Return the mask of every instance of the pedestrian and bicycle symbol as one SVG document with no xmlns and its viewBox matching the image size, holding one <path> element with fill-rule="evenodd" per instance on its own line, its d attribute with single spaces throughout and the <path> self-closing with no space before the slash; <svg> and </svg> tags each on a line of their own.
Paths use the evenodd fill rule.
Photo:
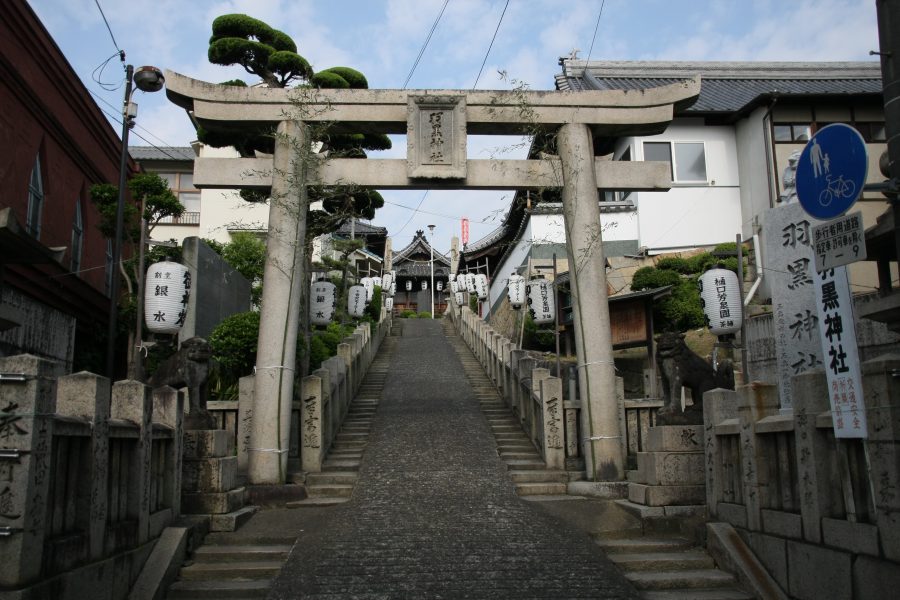
<svg viewBox="0 0 900 600">
<path fill-rule="evenodd" d="M 864 139 L 854 128 L 844 124 L 833 124 L 822 128 L 811 139 L 802 152 L 797 166 L 796 179 L 797 194 L 801 205 L 808 214 L 819 219 L 830 219 L 845 213 L 854 203 L 861 193 L 867 176 L 868 156 Z"/>
</svg>

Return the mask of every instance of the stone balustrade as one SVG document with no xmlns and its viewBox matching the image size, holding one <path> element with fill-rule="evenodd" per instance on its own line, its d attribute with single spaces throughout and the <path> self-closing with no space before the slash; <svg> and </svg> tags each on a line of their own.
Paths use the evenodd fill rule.
<svg viewBox="0 0 900 600">
<path fill-rule="evenodd" d="M 300 382 L 293 403 L 289 458 L 289 469 L 316 472 L 320 471 L 324 456 L 341 427 L 351 401 L 356 394 L 384 338 L 390 332 L 391 320 L 389 316 L 379 324 L 374 335 L 370 323 L 363 323 L 337 347 L 337 355 L 322 362 L 321 367 Z M 230 431 L 236 442 L 239 473 L 247 473 L 254 383 L 254 375 L 248 375 L 239 381 L 239 401 L 218 401 L 208 403 L 208 408 L 221 428 Z"/>
<path fill-rule="evenodd" d="M 0 358 L 0 556 L 0 590 L 14 592 L 23 597 L 106 597 L 102 590 L 130 588 L 162 530 L 180 514 L 181 488 L 183 394 L 167 386 L 154 390 L 137 381 L 120 381 L 111 386 L 108 379 L 86 372 L 60 377 L 53 362 L 29 355 Z"/>
<path fill-rule="evenodd" d="M 825 372 L 807 372 L 793 378 L 794 411 L 780 411 L 776 386 L 757 383 L 739 387 L 737 391 L 714 390 L 704 395 L 706 491 L 709 514 L 715 520 L 728 522 L 738 530 L 779 584 L 794 598 L 877 598 L 895 594 L 900 566 L 900 476 L 898 461 L 900 445 L 900 359 L 895 354 L 862 363 L 868 431 L 867 439 L 838 439 L 834 437 Z"/>
</svg>

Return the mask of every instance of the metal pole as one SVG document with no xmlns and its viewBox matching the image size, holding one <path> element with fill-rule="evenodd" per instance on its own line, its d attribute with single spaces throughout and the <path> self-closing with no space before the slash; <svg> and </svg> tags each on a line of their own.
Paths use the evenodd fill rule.
<svg viewBox="0 0 900 600">
<path fill-rule="evenodd" d="M 739 293 L 740 307 L 744 306 L 743 302 L 744 296 L 743 288 L 744 282 L 742 244 L 742 235 L 737 233 L 736 238 L 737 264 L 737 272 L 739 283 Z M 748 362 L 748 354 L 746 346 L 746 328 L 745 330 L 746 316 L 741 321 L 741 355 L 742 383 L 745 385 L 749 383 Z"/>
<path fill-rule="evenodd" d="M 126 67 L 126 83 L 122 115 L 122 142 L 120 158 L 119 183 L 115 233 L 111 268 L 112 272 L 109 301 L 108 332 L 106 359 L 106 373 L 109 380 L 114 380 L 116 331 L 117 327 L 117 304 L 120 287 L 119 263 L 121 259 L 122 241 L 124 222 L 125 191 L 127 175 L 128 140 L 131 123 L 128 113 L 132 90 L 132 83 L 134 68 L 129 63 Z"/>
<path fill-rule="evenodd" d="M 142 197 L 141 210 L 139 254 L 137 272 L 137 303 L 134 345 L 132 349 L 132 361 L 129 371 L 129 380 L 143 381 L 143 364 L 141 352 L 143 347 L 142 343 L 144 310 L 144 270 L 146 239 L 146 230 L 147 224 L 144 214 L 146 207 L 146 197 Z"/>
<path fill-rule="evenodd" d="M 560 352 L 559 329 L 559 297 L 556 283 L 557 275 L 557 256 L 555 252 L 553 254 L 553 283 L 554 307 L 556 314 L 554 320 L 555 346 L 556 360 L 556 377 L 562 378 L 560 363 Z"/>
<path fill-rule="evenodd" d="M 435 306 L 434 301 L 434 255 L 433 240 L 434 242 L 433 234 L 435 226 L 430 224 L 428 227 L 430 231 L 431 237 L 429 241 L 430 255 L 430 287 L 431 309 L 431 318 L 434 319 Z"/>
<path fill-rule="evenodd" d="M 877 0 L 876 4 L 880 49 L 885 125 L 890 178 L 894 184 L 900 179 L 900 68 L 897 61 L 900 60 L 900 36 L 897 32 L 900 25 L 900 3 L 890 0 Z M 889 197 L 894 219 L 895 247 L 895 260 L 900 261 L 900 201 L 895 194 Z"/>
</svg>

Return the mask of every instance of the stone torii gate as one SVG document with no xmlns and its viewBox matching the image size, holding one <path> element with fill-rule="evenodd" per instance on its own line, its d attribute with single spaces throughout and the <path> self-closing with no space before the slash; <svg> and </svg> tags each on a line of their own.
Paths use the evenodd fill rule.
<svg viewBox="0 0 900 600">
<path fill-rule="evenodd" d="M 195 123 L 211 131 L 270 126 L 276 131 L 274 156 L 251 158 L 200 158 L 195 161 L 194 184 L 201 188 L 251 188 L 272 190 L 251 431 L 249 473 L 251 484 L 285 483 L 301 287 L 310 283 L 305 268 L 305 235 L 309 185 L 347 185 L 379 189 L 525 189 L 562 188 L 567 253 L 570 267 L 582 408 L 582 429 L 588 478 L 597 481 L 616 481 L 624 476 L 615 390 L 615 380 L 597 190 L 668 190 L 672 184 L 668 162 L 614 162 L 595 157 L 592 138 L 661 134 L 673 118 L 675 107 L 693 103 L 700 91 L 699 77 L 676 84 L 640 90 L 562 91 L 334 90 L 243 88 L 211 84 L 166 71 L 167 97 L 188 111 Z M 327 123 L 333 132 L 407 134 L 407 159 L 367 159 L 327 158 L 311 153 L 310 124 Z M 466 134 L 501 135 L 533 133 L 537 129 L 556 133 L 559 156 L 532 160 L 475 160 L 466 158 Z"/>
</svg>

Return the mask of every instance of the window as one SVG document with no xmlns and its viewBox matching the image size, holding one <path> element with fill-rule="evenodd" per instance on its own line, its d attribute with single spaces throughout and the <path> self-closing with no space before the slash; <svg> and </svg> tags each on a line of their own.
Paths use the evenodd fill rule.
<svg viewBox="0 0 900 600">
<path fill-rule="evenodd" d="M 644 160 L 668 162 L 671 164 L 673 181 L 678 183 L 697 182 L 705 183 L 708 181 L 705 161 L 705 150 L 703 142 L 644 142 Z"/>
<path fill-rule="evenodd" d="M 44 197 L 44 191 L 41 172 L 40 156 L 38 155 L 36 158 L 29 182 L 28 191 L 28 199 L 26 219 L 26 231 L 36 238 L 40 238 L 40 231 L 42 208 Z"/>
<path fill-rule="evenodd" d="M 200 190 L 193 186 L 193 173 L 158 173 L 159 176 L 168 182 L 170 188 L 177 197 L 180 203 L 185 207 L 185 211 L 181 217 L 174 218 L 170 217 L 164 218 L 159 222 L 170 224 L 199 224 L 200 220 Z"/>
<path fill-rule="evenodd" d="M 632 192 L 630 191 L 619 191 L 603 190 L 601 201 L 606 202 L 622 202 L 628 199 Z M 627 146 L 620 156 L 613 159 L 616 161 L 631 161 L 631 147 Z"/>
<path fill-rule="evenodd" d="M 857 122 L 853 125 L 859 132 L 867 143 L 878 142 L 886 142 L 885 122 Z"/>
<path fill-rule="evenodd" d="M 809 123 L 779 123 L 774 125 L 774 138 L 775 142 L 785 142 L 792 143 L 801 142 L 805 143 L 811 136 L 811 128 Z"/>
<path fill-rule="evenodd" d="M 75 207 L 75 212 L 72 229 L 71 254 L 71 269 L 74 273 L 80 270 L 83 245 L 83 237 L 84 229 L 82 208 L 80 199 L 76 198 Z"/>
</svg>

